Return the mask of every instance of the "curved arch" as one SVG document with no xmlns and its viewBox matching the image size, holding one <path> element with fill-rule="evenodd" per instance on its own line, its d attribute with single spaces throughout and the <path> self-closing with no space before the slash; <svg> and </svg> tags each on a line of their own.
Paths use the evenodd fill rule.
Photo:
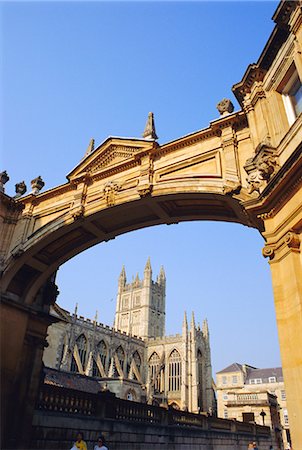
<svg viewBox="0 0 302 450">
<path fill-rule="evenodd" d="M 105 373 L 102 374 L 100 369 L 104 369 L 101 371 L 105 372 L 107 366 L 108 354 L 108 347 L 104 339 L 102 339 L 97 345 L 95 349 L 95 356 L 93 360 L 92 376 L 101 377 L 105 375 Z M 99 358 L 101 362 L 100 367 L 101 365 L 101 368 L 99 367 L 98 358 Z"/>
<path fill-rule="evenodd" d="M 138 351 L 137 350 L 133 353 L 132 357 L 135 362 L 137 368 L 140 372 L 141 365 L 142 363 L 142 359 Z"/>
<path fill-rule="evenodd" d="M 120 344 L 115 351 L 115 353 L 116 355 L 122 370 L 124 370 L 125 358 L 125 352 L 122 346 Z"/>
<path fill-rule="evenodd" d="M 25 242 L 17 245 L 12 252 L 14 256 L 8 260 L 2 279 L 4 289 L 12 294 L 22 298 L 27 305 L 33 303 L 39 290 L 64 262 L 87 249 L 99 243 L 107 241 L 127 232 L 155 225 L 175 223 L 194 220 L 221 220 L 241 223 L 250 226 L 259 227 L 259 223 L 254 223 L 245 212 L 240 200 L 224 194 L 222 189 L 206 188 L 202 191 L 198 188 L 196 193 L 196 187 L 179 192 L 179 184 L 174 184 L 165 189 L 165 195 L 152 196 L 133 200 L 128 198 L 125 203 L 103 210 L 99 210 L 89 215 L 84 215 L 81 220 L 74 220 L 69 211 L 41 226 L 28 236 Z M 52 295 L 49 288 L 47 293 L 41 293 L 41 303 L 47 303 L 47 296 Z M 107 224 L 104 232 L 104 224 Z"/>
</svg>

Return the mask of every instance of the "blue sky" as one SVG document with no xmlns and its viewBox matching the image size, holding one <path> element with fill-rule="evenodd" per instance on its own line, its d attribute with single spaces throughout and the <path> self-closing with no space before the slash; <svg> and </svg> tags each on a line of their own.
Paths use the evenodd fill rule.
<svg viewBox="0 0 302 450">
<path fill-rule="evenodd" d="M 1 82 L 1 166 L 9 172 L 10 180 L 5 191 L 13 196 L 15 183 L 25 180 L 29 188 L 31 179 L 41 174 L 48 188 L 65 182 L 65 176 L 83 157 L 90 138 L 94 137 L 97 145 L 109 135 L 140 137 L 149 111 L 154 111 L 159 142 L 163 143 L 202 128 L 218 117 L 216 105 L 223 97 L 230 97 L 239 110 L 231 91 L 232 85 L 240 80 L 249 64 L 257 60 L 273 28 L 272 17 L 278 2 L 225 2 L 7 2 L 1 4 L 2 35 Z M 263 241 L 258 231 L 234 224 L 207 222 L 197 222 L 156 227 L 126 234 L 83 253 L 60 268 L 57 278 L 60 290 L 59 304 L 73 310 L 75 302 L 79 302 L 79 313 L 92 318 L 97 308 L 101 322 L 112 324 L 118 276 L 123 263 L 129 279 L 138 272 L 142 275 L 147 256 L 151 257 L 155 275 L 163 263 L 167 274 L 167 333 L 180 332 L 184 309 L 189 313 L 194 309 L 197 323 L 208 317 L 211 335 L 213 368 L 216 372 L 234 361 L 245 362 L 261 367 L 280 365 L 269 265 L 261 255 Z"/>
</svg>

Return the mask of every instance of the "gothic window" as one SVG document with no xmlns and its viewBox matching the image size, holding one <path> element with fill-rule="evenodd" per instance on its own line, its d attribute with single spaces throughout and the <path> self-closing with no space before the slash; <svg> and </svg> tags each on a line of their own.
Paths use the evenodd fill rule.
<svg viewBox="0 0 302 450">
<path fill-rule="evenodd" d="M 198 378 L 199 388 L 198 405 L 200 409 L 201 411 L 203 407 L 202 402 L 202 397 L 203 379 L 203 361 L 202 354 L 200 350 L 198 350 L 197 355 L 197 360 Z"/>
<path fill-rule="evenodd" d="M 122 370 L 124 370 L 125 354 L 123 348 L 120 346 L 119 346 L 116 351 L 116 354 L 120 364 Z"/>
<path fill-rule="evenodd" d="M 107 355 L 107 347 L 104 341 L 103 340 L 98 343 L 96 350 L 96 359 L 99 354 L 99 356 L 105 370 L 106 365 Z M 94 359 L 93 364 L 93 376 L 101 377 L 101 374 L 97 365 L 96 361 Z"/>
<path fill-rule="evenodd" d="M 162 392 L 163 390 L 163 386 L 161 382 L 161 375 L 159 372 L 160 363 L 160 359 L 157 353 L 155 351 L 151 356 L 149 360 L 149 374 L 150 382 L 153 383 L 155 391 Z"/>
<path fill-rule="evenodd" d="M 140 295 L 135 295 L 134 300 L 134 306 L 140 306 L 141 302 L 140 297 Z"/>
<path fill-rule="evenodd" d="M 124 309 L 128 309 L 129 307 L 129 296 L 125 296 L 127 297 L 123 297 L 123 307 Z"/>
<path fill-rule="evenodd" d="M 136 364 L 138 370 L 140 373 L 141 363 L 141 359 L 139 354 L 136 350 L 134 354 L 133 353 L 133 358 Z"/>
<path fill-rule="evenodd" d="M 179 391 L 181 386 L 181 358 L 179 353 L 175 348 L 170 355 L 169 360 L 169 391 Z"/>
<path fill-rule="evenodd" d="M 82 366 L 83 370 L 85 368 L 87 349 L 87 341 L 84 335 L 82 334 L 77 338 L 76 343 L 78 350 L 79 356 Z M 75 359 L 72 355 L 71 369 L 69 369 L 73 372 L 78 372 L 78 367 Z"/>
</svg>

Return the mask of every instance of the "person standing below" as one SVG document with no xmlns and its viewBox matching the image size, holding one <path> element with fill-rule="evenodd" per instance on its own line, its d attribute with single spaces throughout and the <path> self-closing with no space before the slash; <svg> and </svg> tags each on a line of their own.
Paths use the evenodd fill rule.
<svg viewBox="0 0 302 450">
<path fill-rule="evenodd" d="M 82 432 L 78 432 L 77 435 L 77 439 L 75 443 L 74 442 L 74 447 L 75 447 L 80 450 L 87 450 L 87 446 L 85 440 L 84 442 L 83 434 Z"/>
<path fill-rule="evenodd" d="M 258 446 L 257 446 L 256 442 L 253 442 L 253 448 L 254 450 L 258 450 Z"/>
<path fill-rule="evenodd" d="M 104 445 L 105 443 L 105 441 L 103 437 L 101 436 L 99 436 L 97 443 L 94 448 L 94 450 L 108 450 L 108 448 Z"/>
</svg>

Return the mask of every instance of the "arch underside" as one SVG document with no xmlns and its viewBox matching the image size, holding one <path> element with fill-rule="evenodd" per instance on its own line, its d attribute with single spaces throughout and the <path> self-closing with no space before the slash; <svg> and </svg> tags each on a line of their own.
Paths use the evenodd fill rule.
<svg viewBox="0 0 302 450">
<path fill-rule="evenodd" d="M 78 219 L 68 224 L 64 216 L 58 218 L 37 230 L 28 238 L 23 248 L 23 252 L 12 260 L 4 275 L 3 281 L 7 291 L 21 298 L 27 303 L 32 303 L 38 290 L 57 268 L 72 257 L 99 243 L 110 240 L 121 234 L 151 226 L 165 224 L 174 224 L 187 221 L 208 220 L 233 222 L 256 227 L 250 220 L 239 200 L 231 196 L 213 193 L 187 193 L 183 194 L 173 194 L 157 197 L 148 196 L 137 200 L 112 207 Z"/>
</svg>

